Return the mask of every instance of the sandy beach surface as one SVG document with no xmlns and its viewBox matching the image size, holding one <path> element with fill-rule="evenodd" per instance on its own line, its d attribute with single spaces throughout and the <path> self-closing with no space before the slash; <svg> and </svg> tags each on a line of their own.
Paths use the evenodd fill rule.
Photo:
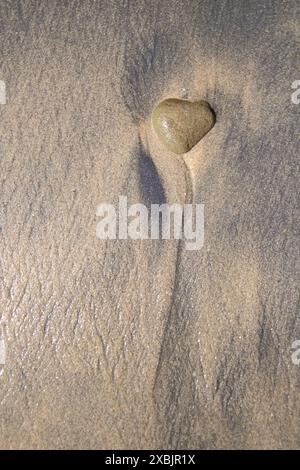
<svg viewBox="0 0 300 470">
<path fill-rule="evenodd" d="M 6 84 L 6 104 L 0 104 L 0 325 L 5 347 L 5 363 L 0 368 L 0 449 L 129 449 L 300 448 L 300 368 L 291 359 L 292 342 L 300 339 L 299 284 L 299 235 L 296 223 L 299 217 L 299 106 L 291 102 L 292 83 L 299 78 L 299 6 L 297 0 L 217 1 L 200 0 L 78 1 L 3 0 L 0 4 L 0 79 Z M 205 237 L 203 249 L 189 252 L 179 240 L 98 240 L 96 207 L 103 202 L 117 204 L 120 195 L 127 195 L 129 203 L 185 203 L 188 193 L 196 203 L 205 204 Z M 207 100 L 216 113 L 216 123 L 209 133 L 183 157 L 173 154 L 159 142 L 151 124 L 152 109 L 165 98 Z M 187 181 L 185 163 L 191 174 Z"/>
</svg>

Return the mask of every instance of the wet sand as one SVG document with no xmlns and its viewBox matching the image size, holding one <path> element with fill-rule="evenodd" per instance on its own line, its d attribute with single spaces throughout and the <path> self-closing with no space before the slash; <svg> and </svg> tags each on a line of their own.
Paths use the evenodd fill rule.
<svg viewBox="0 0 300 470">
<path fill-rule="evenodd" d="M 4 1 L 0 4 L 1 40 L 0 79 L 6 82 L 7 103 L 0 106 L 0 321 L 6 328 L 6 361 L 0 375 L 0 448 L 140 449 L 291 448 L 300 448 L 300 425 L 299 402 L 300 368 L 291 363 L 291 342 L 300 338 L 297 269 L 299 247 L 296 243 L 297 198 L 296 175 L 299 151 L 298 128 L 299 108 L 291 102 L 291 83 L 299 78 L 296 66 L 299 55 L 299 25 L 296 1 L 137 1 L 133 2 L 89 1 Z M 102 241 L 96 238 L 96 208 L 102 201 L 117 204 L 119 195 L 127 195 L 130 203 L 184 202 L 192 186 L 194 202 L 205 204 L 205 242 L 202 250 L 189 253 L 178 240 Z M 215 127 L 183 158 L 167 150 L 157 139 L 151 124 L 151 112 L 160 101 L 169 98 L 209 101 L 217 116 Z M 191 172 L 191 183 L 186 178 L 186 164 Z"/>
</svg>

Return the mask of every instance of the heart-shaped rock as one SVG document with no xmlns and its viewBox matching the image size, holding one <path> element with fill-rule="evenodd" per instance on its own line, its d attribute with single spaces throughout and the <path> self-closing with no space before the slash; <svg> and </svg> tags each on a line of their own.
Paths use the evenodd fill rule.
<svg viewBox="0 0 300 470">
<path fill-rule="evenodd" d="M 175 99 L 171 98 L 163 101 L 157 105 L 152 114 L 152 120 L 153 126 L 160 140 L 168 149 L 177 154 L 182 154 L 187 152 L 199 142 L 209 131 L 215 125 L 215 116 L 209 104 L 204 100 L 193 102 L 187 100 Z"/>
</svg>

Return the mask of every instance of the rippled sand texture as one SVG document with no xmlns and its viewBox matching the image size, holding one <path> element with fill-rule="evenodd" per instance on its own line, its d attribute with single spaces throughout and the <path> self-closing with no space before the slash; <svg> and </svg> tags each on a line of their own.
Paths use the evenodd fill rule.
<svg viewBox="0 0 300 470">
<path fill-rule="evenodd" d="M 296 246 L 298 129 L 300 107 L 291 103 L 291 82 L 300 78 L 296 66 L 299 55 L 299 29 L 297 1 L 141 1 L 2 1 L 0 5 L 0 77 L 7 85 L 7 105 L 0 105 L 0 247 L 0 321 L 6 325 L 6 362 L 0 377 L 0 448 L 26 448 L 300 448 L 300 368 L 291 363 L 291 342 L 300 338 L 299 308 L 295 266 L 300 249 Z M 186 251 L 180 242 L 172 241 L 101 241 L 96 238 L 96 206 L 102 202 L 117 203 L 119 195 L 127 195 L 130 203 L 184 202 L 194 186 L 194 202 L 205 203 L 205 242 L 202 251 Z M 192 176 L 189 182 L 182 157 L 173 155 L 157 141 L 150 124 L 152 110 L 162 99 L 173 98 L 208 101 L 218 117 L 214 128 L 184 157 Z"/>
</svg>

